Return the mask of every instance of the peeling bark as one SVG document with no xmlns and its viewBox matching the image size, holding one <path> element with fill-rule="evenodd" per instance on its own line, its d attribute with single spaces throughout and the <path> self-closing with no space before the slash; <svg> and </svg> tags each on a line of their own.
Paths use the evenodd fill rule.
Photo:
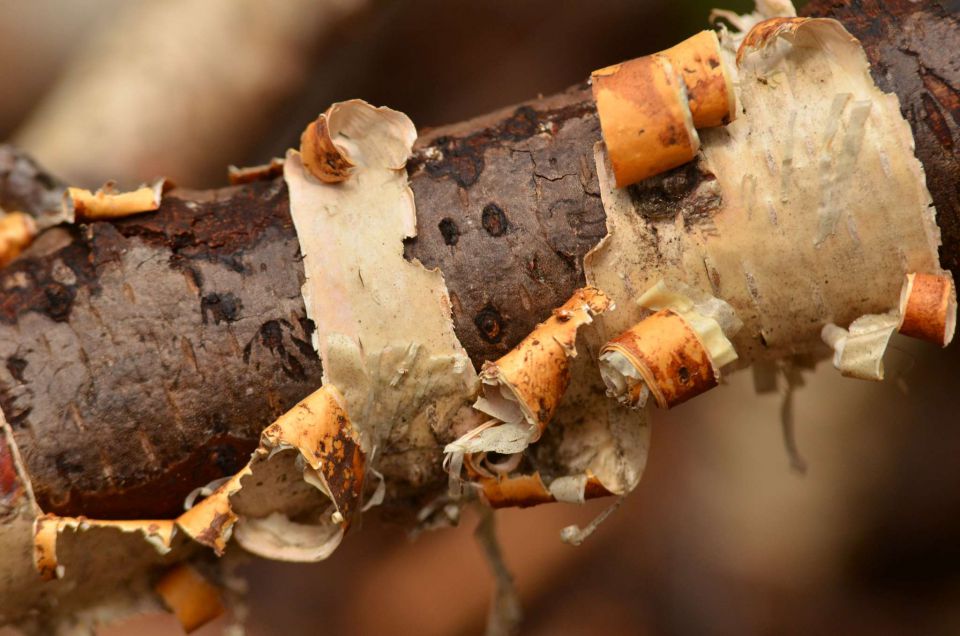
<svg viewBox="0 0 960 636">
<path fill-rule="evenodd" d="M 871 64 L 872 76 L 880 89 L 898 94 L 903 115 L 910 124 L 916 143 L 916 154 L 925 168 L 927 183 L 938 213 L 937 218 L 942 233 L 941 264 L 957 278 L 960 273 L 960 132 L 960 64 L 956 55 L 960 42 L 960 5 L 949 0 L 930 0 L 922 2 L 906 0 L 813 0 L 804 7 L 804 15 L 836 18 L 861 42 Z"/>
<path fill-rule="evenodd" d="M 49 231 L 23 256 L 0 273 L 0 400 L 44 511 L 104 518 L 175 517 L 191 489 L 237 471 L 245 463 L 264 426 L 320 385 L 321 365 L 310 343 L 311 329 L 300 292 L 303 271 L 283 180 L 273 179 L 208 192 L 170 191 L 158 211 L 131 218 Z M 407 170 L 417 203 L 418 237 L 408 242 L 405 255 L 442 270 L 450 294 L 456 333 L 475 365 L 501 357 L 584 283 L 583 257 L 605 234 L 605 218 L 592 154 L 601 132 L 588 87 L 578 86 L 563 93 L 422 134 Z M 950 57 L 960 44 L 956 18 L 942 3 L 889 2 L 811 3 L 806 11 L 838 18 L 863 40 L 880 88 L 897 92 L 915 135 L 944 235 L 943 264 L 960 276 L 960 150 L 953 144 L 960 125 L 960 68 Z M 709 222 L 718 202 L 697 196 L 699 184 L 713 177 L 695 162 L 630 188 L 631 195 L 650 218 L 679 215 L 689 224 Z M 439 462 L 446 432 L 435 432 L 434 446 L 383 449 L 409 464 L 403 471 L 386 472 L 389 504 L 401 510 L 440 491 L 446 483 Z M 27 174 L 1 183 L 0 205 L 10 200 L 38 215 L 60 201 L 56 182 Z"/>
</svg>

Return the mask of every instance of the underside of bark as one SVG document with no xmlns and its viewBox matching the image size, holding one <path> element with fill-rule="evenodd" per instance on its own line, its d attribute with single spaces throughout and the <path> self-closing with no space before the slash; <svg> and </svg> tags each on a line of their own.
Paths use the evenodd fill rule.
<svg viewBox="0 0 960 636">
<path fill-rule="evenodd" d="M 157 211 L 125 219 L 49 229 L 22 257 L 0 273 L 0 407 L 11 426 L 41 507 L 48 512 L 97 518 L 172 518 L 182 511 L 183 499 L 192 489 L 236 472 L 247 460 L 265 426 L 321 384 L 321 364 L 310 343 L 312 330 L 301 295 L 304 273 L 283 178 L 209 191 L 172 190 Z M 407 243 L 404 254 L 442 272 L 450 295 L 455 331 L 475 366 L 505 354 L 585 282 L 583 258 L 607 233 L 593 153 L 601 131 L 589 88 L 584 85 L 456 125 L 422 132 L 407 170 L 416 201 L 418 236 Z M 806 13 L 838 18 L 863 42 L 880 88 L 896 93 L 914 132 L 943 235 L 942 262 L 960 275 L 960 160 L 953 140 L 960 130 L 960 69 L 951 55 L 960 45 L 956 16 L 942 3 L 884 2 L 812 2 Z M 411 446 L 395 439 L 380 453 L 379 466 L 388 483 L 387 510 L 408 513 L 443 489 L 442 447 L 452 439 L 441 431 L 432 444 Z M 637 209 L 650 219 L 680 214 L 687 225 L 709 220 L 716 206 L 695 196 L 698 186 L 714 177 L 697 161 L 629 188 Z M 42 216 L 59 204 L 59 184 L 8 150 L 1 158 L 0 205 Z"/>
</svg>

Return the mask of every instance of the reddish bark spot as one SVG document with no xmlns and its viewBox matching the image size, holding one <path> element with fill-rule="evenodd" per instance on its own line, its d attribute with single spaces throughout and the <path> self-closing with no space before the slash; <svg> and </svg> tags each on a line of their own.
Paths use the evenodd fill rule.
<svg viewBox="0 0 960 636">
<path fill-rule="evenodd" d="M 488 304 L 475 317 L 474 322 L 482 338 L 491 343 L 497 343 L 503 338 L 503 319 L 497 310 L 492 305 Z"/>
<path fill-rule="evenodd" d="M 14 506 L 23 492 L 23 486 L 17 473 L 12 452 L 8 444 L 5 436 L 0 435 L 0 511 Z"/>
<path fill-rule="evenodd" d="M 449 246 L 455 246 L 459 240 L 460 235 L 461 233 L 458 226 L 454 220 L 449 217 L 445 217 L 438 223 L 438 228 L 443 238 L 445 244 Z"/>
<path fill-rule="evenodd" d="M 483 227 L 489 235 L 496 237 L 502 236 L 507 232 L 508 226 L 508 220 L 503 210 L 495 203 L 489 203 L 482 209 L 481 221 Z"/>
<path fill-rule="evenodd" d="M 958 125 L 960 125 L 960 94 L 938 75 L 925 68 L 921 67 L 921 76 L 925 87 L 933 96 L 943 109 L 947 111 Z"/>
<path fill-rule="evenodd" d="M 947 122 L 940 110 L 935 100 L 928 94 L 923 94 L 921 98 L 925 114 L 924 120 L 931 131 L 937 139 L 942 148 L 946 150 L 952 150 L 954 144 L 952 135 Z"/>
<path fill-rule="evenodd" d="M 222 536 L 224 527 L 232 520 L 231 516 L 224 513 L 215 515 L 209 526 L 197 535 L 196 540 L 200 543 L 209 547 L 213 548 L 218 555 L 222 554 L 221 550 L 217 549 L 216 542 Z"/>
</svg>

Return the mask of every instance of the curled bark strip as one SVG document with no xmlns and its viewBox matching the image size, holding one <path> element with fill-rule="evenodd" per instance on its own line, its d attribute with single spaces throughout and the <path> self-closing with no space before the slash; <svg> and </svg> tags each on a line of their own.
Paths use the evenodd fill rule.
<svg viewBox="0 0 960 636">
<path fill-rule="evenodd" d="M 721 368 L 737 360 L 738 356 L 729 339 L 736 335 L 743 325 L 730 305 L 720 299 L 681 284 L 674 285 L 679 291 L 671 290 L 662 279 L 638 298 L 637 303 L 640 307 L 654 311 L 669 311 L 685 325 L 686 329 L 673 317 L 666 315 L 654 319 L 659 313 L 642 321 L 615 338 L 602 349 L 599 358 L 600 368 L 608 393 L 627 406 L 643 408 L 651 392 L 659 406 L 666 408 L 691 398 L 713 387 L 719 381 Z M 665 329 L 660 347 L 655 344 L 659 329 Z M 701 349 L 709 366 L 701 368 Z M 684 335 L 688 329 L 695 336 L 693 341 Z"/>
<path fill-rule="evenodd" d="M 729 124 L 736 116 L 736 97 L 731 75 L 726 62 L 721 53 L 719 40 L 715 31 L 705 30 L 662 52 L 670 61 L 675 71 L 679 73 L 686 86 L 693 123 L 697 128 L 714 127 Z"/>
<path fill-rule="evenodd" d="M 63 208 L 65 219 L 87 221 L 119 218 L 159 209 L 163 192 L 172 187 L 166 179 L 159 179 L 151 186 L 145 186 L 129 192 L 116 192 L 112 183 L 108 183 L 94 193 L 86 189 L 69 187 L 64 195 Z"/>
<path fill-rule="evenodd" d="M 28 215 L 21 212 L 12 212 L 0 217 L 0 267 L 4 266 L 15 259 L 24 249 L 30 245 L 37 234 L 37 226 L 35 221 Z"/>
<path fill-rule="evenodd" d="M 225 609 L 219 589 L 200 574 L 195 568 L 188 565 L 177 565 L 158 580 L 154 587 L 155 592 L 159 595 L 165 605 L 176 617 L 187 634 L 194 631 L 224 613 Z"/>
<path fill-rule="evenodd" d="M 649 391 L 660 408 L 669 408 L 707 391 L 717 385 L 718 377 L 705 347 L 690 324 L 676 312 L 666 309 L 654 314 L 618 336 L 605 345 L 602 354 L 609 360 L 616 354 L 626 360 L 639 377 L 627 376 L 629 382 L 623 395 L 631 404 L 642 405 L 646 400 L 645 392 Z"/>
<path fill-rule="evenodd" d="M 897 329 L 900 319 L 896 310 L 883 314 L 874 314 L 862 316 L 853 321 L 847 330 L 832 323 L 825 324 L 821 333 L 822 340 L 834 350 L 833 364 L 844 376 L 858 379 L 880 381 L 884 376 L 883 356 L 893 332 Z"/>
<path fill-rule="evenodd" d="M 610 496 L 612 493 L 600 482 L 598 478 L 589 472 L 569 478 L 557 478 L 547 487 L 539 471 L 528 474 L 516 473 L 511 475 L 479 476 L 475 481 L 485 502 L 492 508 L 502 508 L 513 507 L 524 508 L 559 501 L 571 503 L 582 503 L 588 499 Z"/>
<path fill-rule="evenodd" d="M 951 342 L 955 331 L 957 305 L 953 279 L 947 276 L 921 273 L 909 273 L 906 278 L 900 301 L 901 322 L 898 329 L 900 333 L 945 347 Z"/>
<path fill-rule="evenodd" d="M 577 291 L 551 318 L 537 326 L 516 348 L 495 363 L 486 363 L 481 374 L 483 393 L 473 408 L 492 417 L 444 448 L 452 495 L 459 496 L 461 467 L 466 466 L 467 477 L 493 507 L 526 506 L 552 501 L 582 503 L 589 497 L 628 493 L 638 481 L 646 456 L 646 427 L 642 417 L 623 418 L 625 410 L 610 404 L 597 389 L 601 384 L 595 362 L 595 334 L 588 330 L 580 334 L 588 355 L 577 357 L 578 329 L 614 306 L 602 291 L 589 287 Z M 548 463 L 537 452 L 536 442 L 547 432 L 554 455 Z M 547 428 L 555 413 L 562 415 L 558 424 Z M 491 460 L 491 452 L 508 456 Z M 539 475 L 546 474 L 552 476 L 546 484 Z M 558 410 L 561 400 L 566 406 Z M 571 386 L 571 377 L 578 378 Z"/>
<path fill-rule="evenodd" d="M 491 478 L 486 476 L 478 481 L 484 500 L 493 508 L 515 507 L 524 508 L 556 501 L 544 484 L 539 472 L 527 475 L 505 476 Z"/>
<path fill-rule="evenodd" d="M 493 505 L 500 507 L 533 505 L 550 501 L 581 503 L 589 499 L 611 495 L 626 495 L 636 486 L 644 469 L 649 443 L 649 431 L 643 411 L 630 410 L 605 397 L 593 355 L 576 358 L 575 380 L 565 396 L 556 418 L 547 429 L 541 441 L 497 464 L 509 469 L 501 472 L 492 469 L 485 453 L 469 454 L 463 458 L 467 479 L 474 491 Z M 585 354 L 595 351 L 596 345 L 584 343 Z"/>
<path fill-rule="evenodd" d="M 465 464 L 469 470 L 474 470 L 479 476 L 488 477 L 495 477 L 498 475 L 506 475 L 516 470 L 522 460 L 522 454 L 504 455 L 500 455 L 485 453 L 478 453 L 468 456 Z"/>
<path fill-rule="evenodd" d="M 264 431 L 259 448 L 248 466 L 249 472 L 241 481 L 241 490 L 232 496 L 231 502 L 238 517 L 236 539 L 242 547 L 263 557 L 288 561 L 317 561 L 328 557 L 339 544 L 351 521 L 360 508 L 365 472 L 365 456 L 347 415 L 343 397 L 335 388 L 323 387 L 301 402 Z"/>
<path fill-rule="evenodd" d="M 510 352 L 495 362 L 485 362 L 480 374 L 483 394 L 474 405 L 475 409 L 490 416 L 492 420 L 470 431 L 444 449 L 448 455 L 488 452 L 507 454 L 517 453 L 538 440 L 552 418 L 570 382 L 572 358 L 576 357 L 576 341 L 578 328 L 592 322 L 594 316 L 610 308 L 611 302 L 599 289 L 588 287 L 577 290 L 566 303 L 553 311 L 552 316 L 538 326 Z M 460 462 L 453 462 L 454 469 Z"/>
<path fill-rule="evenodd" d="M 230 503 L 230 497 L 241 489 L 241 479 L 251 473 L 248 465 L 222 484 L 209 496 L 190 508 L 178 517 L 177 524 L 184 532 L 195 541 L 212 549 L 219 556 L 223 555 L 237 519 Z"/>
<path fill-rule="evenodd" d="M 296 449 L 309 469 L 304 469 L 305 479 L 330 497 L 345 526 L 348 526 L 360 506 L 365 474 L 365 456 L 349 421 L 343 397 L 334 387 L 324 387 L 297 405 L 264 431 L 257 455 L 268 461 L 274 455 L 287 449 Z M 256 462 L 251 462 L 251 471 L 255 474 Z"/>
<path fill-rule="evenodd" d="M 737 51 L 736 60 L 739 65 L 747 49 L 757 49 L 766 47 L 775 37 L 794 34 L 799 26 L 808 20 L 808 18 L 788 17 L 775 17 L 758 23 L 749 30 L 743 39 Z"/>
<path fill-rule="evenodd" d="M 325 115 L 321 115 L 317 120 L 309 124 L 302 134 L 300 150 L 304 167 L 316 178 L 325 183 L 338 183 L 347 179 L 354 165 L 341 150 L 334 145 L 329 133 L 327 120 Z"/>
<path fill-rule="evenodd" d="M 956 299 L 952 278 L 948 275 L 907 273 L 901 292 L 898 309 L 881 314 L 871 314 L 862 316 L 853 321 L 847 330 L 830 322 L 822 328 L 821 339 L 834 350 L 833 365 L 845 376 L 861 379 L 879 381 L 884 377 L 883 357 L 893 332 L 898 330 L 905 335 L 922 339 L 944 347 L 952 340 L 956 319 Z"/>
<path fill-rule="evenodd" d="M 588 498 L 629 492 L 636 484 L 645 464 L 648 431 L 641 413 L 630 412 L 604 399 L 595 359 L 598 343 L 591 329 L 578 334 L 578 328 L 592 322 L 593 317 L 614 308 L 612 302 L 596 288 L 586 288 L 579 291 L 508 354 L 482 371 L 484 393 L 473 408 L 493 417 L 444 448 L 452 495 L 459 496 L 461 467 L 465 465 L 472 485 L 494 506 L 527 506 L 554 500 L 581 504 Z M 552 452 L 542 453 L 536 442 L 546 433 Z M 505 460 L 490 462 L 490 452 L 508 455 Z M 550 427 L 546 426 L 556 411 L 559 421 Z M 576 356 L 578 345 L 588 355 Z M 551 475 L 545 483 L 540 474 Z"/>
<path fill-rule="evenodd" d="M 268 558 L 297 561 L 315 561 L 326 557 L 336 548 L 359 507 L 365 469 L 365 458 L 350 424 L 341 396 L 335 388 L 323 387 L 304 399 L 263 432 L 260 445 L 247 465 L 202 501 L 175 520 L 100 520 L 42 515 L 34 523 L 34 564 L 43 579 L 63 578 L 66 569 L 58 555 L 57 546 L 65 532 L 71 532 L 88 552 L 75 562 L 80 569 L 87 567 L 86 561 L 119 532 L 128 535 L 139 535 L 161 555 L 166 555 L 181 543 L 175 543 L 179 531 L 221 555 L 235 530 L 237 540 L 245 549 Z M 312 519 L 306 519 L 309 511 L 315 512 Z"/>
<path fill-rule="evenodd" d="M 374 168 L 400 169 L 404 167 L 411 147 L 416 138 L 416 132 L 408 117 L 402 113 L 385 107 L 374 108 L 361 100 L 352 100 L 334 104 L 315 121 L 308 125 L 302 134 L 300 151 L 303 164 L 313 177 L 325 183 L 339 183 L 347 180 L 357 165 Z"/>
<path fill-rule="evenodd" d="M 597 288 L 585 288 L 578 291 L 509 353 L 494 362 L 486 362 L 480 374 L 484 394 L 474 407 L 505 422 L 516 421 L 521 417 L 537 430 L 535 442 L 553 416 L 570 380 L 569 359 L 576 356 L 576 337 L 579 327 L 592 323 L 592 317 L 610 308 L 610 300 Z"/>
<path fill-rule="evenodd" d="M 272 158 L 270 163 L 247 167 L 237 167 L 232 165 L 228 167 L 228 180 L 231 185 L 238 185 L 261 180 L 269 180 L 283 175 L 284 160 L 281 158 Z"/>
<path fill-rule="evenodd" d="M 693 160 L 700 146 L 700 140 L 694 125 L 686 90 L 669 59 L 663 55 L 652 55 L 594 71 L 591 78 L 604 141 L 608 151 L 618 187 L 627 186 Z"/>
<path fill-rule="evenodd" d="M 58 548 L 62 535 L 69 532 L 82 541 L 91 554 L 109 561 L 107 550 L 115 548 L 111 544 L 121 535 L 139 536 L 154 549 L 158 555 L 167 555 L 172 549 L 176 529 L 174 520 L 90 520 L 83 517 L 59 517 L 49 513 L 36 518 L 34 525 L 34 564 L 41 578 L 48 581 L 63 578 L 66 570 L 58 554 Z M 103 549 L 104 553 L 97 554 Z"/>
</svg>

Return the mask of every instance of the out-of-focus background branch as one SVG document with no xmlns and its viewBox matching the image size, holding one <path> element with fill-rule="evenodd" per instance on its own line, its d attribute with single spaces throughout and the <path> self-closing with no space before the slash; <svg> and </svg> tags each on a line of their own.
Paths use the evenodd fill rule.
<svg viewBox="0 0 960 636">
<path fill-rule="evenodd" d="M 506 558 L 516 575 L 526 610 L 525 634 L 950 634 L 960 632 L 960 440 L 956 384 L 960 363 L 956 352 L 896 338 L 887 356 L 888 381 L 876 385 L 841 378 L 829 365 L 805 375 L 792 400 L 797 444 L 808 467 L 806 476 L 791 470 L 780 429 L 786 386 L 755 396 L 750 372 L 736 374 L 727 385 L 668 413 L 656 412 L 648 473 L 619 511 L 579 549 L 559 542 L 560 527 L 587 521 L 609 502 L 498 512 Z M 333 101 L 356 96 L 404 110 L 422 127 L 447 123 L 580 81 L 593 68 L 664 48 L 703 27 L 712 2 L 659 0 L 476 2 L 457 1 L 291 0 L 270 3 L 239 0 L 0 0 L 0 68 L 4 68 L 0 131 L 69 182 L 93 187 L 110 178 L 129 185 L 163 174 L 194 188 L 225 183 L 225 165 L 263 162 L 295 143 L 304 124 Z M 249 634 L 260 635 L 323 631 L 364 634 L 468 634 L 481 632 L 493 583 L 471 535 L 477 518 L 468 512 L 459 528 L 427 533 L 407 542 L 396 529 L 368 520 L 328 562 L 310 566 L 250 561 L 243 569 L 249 581 Z M 106 633 L 179 634 L 172 617 L 148 617 L 112 628 Z M 224 628 L 221 620 L 199 632 L 214 635 Z M 748 2 L 737 0 L 725 7 L 745 11 Z"/>
</svg>

